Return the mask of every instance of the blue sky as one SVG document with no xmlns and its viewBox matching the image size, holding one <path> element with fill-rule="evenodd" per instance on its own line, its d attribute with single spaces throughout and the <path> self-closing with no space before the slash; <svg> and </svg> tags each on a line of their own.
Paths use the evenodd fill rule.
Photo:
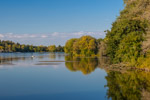
<svg viewBox="0 0 150 100">
<path fill-rule="evenodd" d="M 75 37 L 79 37 L 83 35 L 91 35 L 97 38 L 104 37 L 105 35 L 104 31 L 111 28 L 112 23 L 116 18 L 119 14 L 119 13 L 123 8 L 123 0 L 0 0 L 0 39 L 9 40 L 13 40 L 13 41 L 27 44 L 42 45 L 59 44 L 64 45 L 67 39 Z"/>
</svg>

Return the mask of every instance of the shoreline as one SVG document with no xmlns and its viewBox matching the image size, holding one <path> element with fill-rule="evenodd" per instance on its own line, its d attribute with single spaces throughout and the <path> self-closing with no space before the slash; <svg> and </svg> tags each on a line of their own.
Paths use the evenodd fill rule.
<svg viewBox="0 0 150 100">
<path fill-rule="evenodd" d="M 150 68 L 146 68 L 132 67 L 127 66 L 124 64 L 115 64 L 111 65 L 104 65 L 103 67 L 99 67 L 107 71 L 117 71 L 122 72 L 133 71 L 137 71 L 150 72 Z"/>
</svg>

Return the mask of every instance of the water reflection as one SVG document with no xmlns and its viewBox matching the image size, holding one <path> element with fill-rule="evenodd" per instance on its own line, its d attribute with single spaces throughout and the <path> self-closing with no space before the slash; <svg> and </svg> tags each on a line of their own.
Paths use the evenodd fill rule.
<svg viewBox="0 0 150 100">
<path fill-rule="evenodd" d="M 111 71 L 109 72 L 108 72 L 106 77 L 107 83 L 108 84 L 104 87 L 108 87 L 107 94 L 108 99 L 117 100 L 149 100 L 150 98 L 150 73 L 134 71 L 129 71 L 125 73 L 119 72 Z"/>
<path fill-rule="evenodd" d="M 66 68 L 67 68 L 71 71 L 77 72 L 75 71 L 80 71 L 84 74 L 87 75 L 85 74 L 89 74 L 95 70 L 98 66 L 98 59 L 96 58 L 78 58 L 67 56 L 65 58 L 66 63 L 65 61 Z"/>
<path fill-rule="evenodd" d="M 80 71 L 84 74 L 86 75 L 91 73 L 92 72 L 97 68 L 100 68 L 105 70 L 107 74 L 107 75 L 105 78 L 107 82 L 107 84 L 103 87 L 107 88 L 107 94 L 106 92 L 107 98 L 107 99 L 116 100 L 149 100 L 150 98 L 150 73 L 149 73 L 142 71 L 130 71 L 126 70 L 116 71 L 112 71 L 112 69 L 109 70 L 107 58 L 106 59 L 88 58 L 77 58 L 66 56 L 65 59 L 66 60 L 65 64 L 67 68 L 71 71 L 76 72 L 76 71 Z M 105 69 L 105 65 L 107 64 L 107 69 Z"/>
<path fill-rule="evenodd" d="M 56 58 L 56 53 L 50 53 L 49 56 L 50 59 L 55 60 Z"/>
<path fill-rule="evenodd" d="M 0 57 L 0 65 L 9 64 L 13 64 L 13 61 L 26 60 L 28 58 L 24 57 L 5 57 L 7 58 L 3 57 Z"/>
<path fill-rule="evenodd" d="M 103 90 L 105 86 L 108 92 L 104 92 L 103 98 L 106 94 L 107 95 L 107 99 L 116 100 L 149 100 L 150 96 L 150 73 L 146 72 L 132 71 L 123 70 L 117 71 L 115 69 L 109 67 L 109 63 L 107 58 L 81 58 L 77 58 L 69 56 L 66 56 L 62 53 L 49 53 L 51 54 L 45 53 L 39 54 L 37 53 L 32 54 L 18 54 L 7 56 L 4 53 L 4 56 L 0 55 L 0 67 L 5 64 L 7 64 L 3 67 L 9 67 L 6 65 L 10 65 L 12 67 L 18 66 L 18 64 L 22 66 L 22 65 L 31 67 L 31 65 L 35 67 L 40 66 L 38 67 L 42 67 L 37 69 L 36 70 L 40 70 L 37 74 L 38 78 L 34 78 L 39 80 L 39 86 L 41 86 L 41 90 L 43 88 L 40 82 L 41 82 L 42 77 L 40 80 L 41 75 L 47 75 L 43 77 L 54 79 L 54 83 L 55 85 L 56 83 L 59 88 L 60 84 L 59 86 L 60 81 L 59 81 L 55 82 L 57 78 L 57 80 L 65 79 L 69 74 L 69 72 L 67 76 L 64 75 L 66 74 L 65 71 L 61 69 L 53 70 L 54 65 L 58 67 L 65 68 L 61 66 L 64 66 L 69 70 L 73 72 L 81 71 L 84 75 L 89 75 L 90 74 L 92 75 L 88 77 L 83 77 L 83 75 L 70 76 L 69 80 L 67 81 L 68 77 L 65 81 L 61 81 L 61 82 L 61 83 L 70 82 L 70 79 L 75 79 L 79 79 L 78 83 L 82 82 L 79 77 L 84 78 L 81 80 L 87 79 L 89 86 L 85 89 L 94 87 L 94 85 L 93 86 L 89 84 L 91 81 L 94 84 L 98 84 L 98 86 L 95 86 L 95 89 L 103 88 Z M 94 70 L 98 68 L 99 69 L 103 69 L 106 71 L 102 74 L 101 74 L 103 71 L 98 72 L 99 75 L 95 74 L 95 77 L 92 76 L 96 71 Z M 26 69 L 21 72 L 25 74 L 24 76 L 26 76 Z M 63 75 L 59 78 L 62 78 L 60 79 L 56 76 L 59 74 Z M 99 84 L 103 81 L 107 81 L 107 83 L 101 84 Z M 100 79 L 100 83 L 97 83 L 95 80 L 97 80 Z M 33 58 L 30 56 L 34 55 L 35 57 Z M 10 72 L 7 73 L 6 71 L 6 77 L 9 73 Z M 79 88 L 82 88 L 86 85 L 81 85 L 83 86 Z M 32 70 L 31 72 L 31 76 L 36 73 L 32 74 Z M 72 85 L 76 85 L 78 84 L 73 84 L 74 83 L 73 81 Z M 48 67 L 44 67 L 42 66 L 50 66 Z M 20 76 L 20 72 L 19 74 L 16 76 Z M 49 84 L 53 82 L 51 80 Z M 43 70 L 45 69 L 42 68 L 46 68 L 44 72 Z M 105 73 L 106 76 L 102 75 Z M 31 69 L 34 71 L 36 69 Z M 73 78 L 73 77 L 77 77 L 78 78 Z M 84 82 L 87 84 L 87 81 Z M 13 63 L 15 64 L 17 65 L 13 65 Z M 42 70 L 44 74 L 42 74 Z M 91 80 L 88 79 L 89 78 L 91 78 Z M 64 90 L 67 88 L 66 86 Z M 60 71 L 59 72 L 59 73 L 56 72 Z M 65 73 L 65 74 L 63 74 L 61 73 Z M 8 78 L 3 79 L 4 80 Z M 31 70 L 30 68 L 28 69 Z M 44 73 L 46 72 L 47 74 Z M 5 75 L 0 75 L 3 76 Z M 18 81 L 20 80 L 15 80 Z M 45 86 L 47 85 L 42 85 Z"/>
</svg>

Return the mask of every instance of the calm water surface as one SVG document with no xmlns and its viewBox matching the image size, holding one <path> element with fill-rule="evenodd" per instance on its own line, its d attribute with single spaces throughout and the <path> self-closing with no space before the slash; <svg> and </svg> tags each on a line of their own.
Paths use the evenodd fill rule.
<svg viewBox="0 0 150 100">
<path fill-rule="evenodd" d="M 132 71 L 124 72 L 120 72 L 104 70 L 100 65 L 100 60 L 96 58 L 73 58 L 68 56 L 63 53 L 1 53 L 0 56 L 0 95 L 0 100 L 105 100 L 109 99 L 116 100 L 141 100 L 139 99 L 149 100 L 150 96 L 150 73 Z"/>
</svg>

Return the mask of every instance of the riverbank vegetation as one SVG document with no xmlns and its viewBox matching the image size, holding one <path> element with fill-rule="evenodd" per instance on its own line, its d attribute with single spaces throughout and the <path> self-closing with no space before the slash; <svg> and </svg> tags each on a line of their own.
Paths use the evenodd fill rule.
<svg viewBox="0 0 150 100">
<path fill-rule="evenodd" d="M 150 48 L 150 0 L 124 0 L 125 5 L 124 10 L 120 11 L 120 15 L 112 25 L 112 26 L 111 30 L 107 30 L 106 32 L 106 36 L 104 39 L 100 39 L 98 40 L 90 36 L 82 36 L 81 38 L 68 40 L 65 46 L 65 52 L 70 54 L 74 56 L 95 56 L 93 55 L 102 56 L 107 56 L 112 64 L 124 63 L 131 67 L 131 66 L 146 67 L 150 67 L 150 62 L 149 64 L 150 56 L 150 52 L 149 54 Z"/>
<path fill-rule="evenodd" d="M 111 31 L 108 31 L 105 40 L 106 40 L 107 48 L 107 54 L 110 58 L 112 63 L 129 62 L 133 63 L 137 61 L 139 57 L 143 56 L 142 53 L 142 43 L 145 39 L 144 38 L 144 34 L 146 34 L 146 22 L 144 22 L 137 20 L 123 19 L 114 23 L 112 28 Z"/>
<path fill-rule="evenodd" d="M 64 47 L 59 45 L 59 46 L 52 45 L 48 46 L 41 46 L 43 45 L 39 46 L 28 45 L 17 43 L 15 43 L 11 41 L 1 41 L 0 39 L 0 52 L 64 52 Z"/>
<path fill-rule="evenodd" d="M 120 16 L 117 19 L 112 25 L 112 27 L 110 31 L 108 31 L 104 40 L 106 45 L 107 45 L 106 51 L 107 55 L 110 59 L 111 62 L 116 64 L 117 63 L 128 63 L 129 67 L 130 66 L 150 67 L 150 65 L 148 61 L 150 58 L 148 51 L 150 50 L 150 40 L 148 37 L 149 35 L 150 23 L 149 21 L 150 13 L 146 11 L 149 11 L 150 9 L 150 0 L 124 0 L 125 4 L 125 8 L 124 10 L 120 12 Z M 149 44 L 147 45 L 144 44 Z M 146 51 L 145 49 L 146 47 Z"/>
</svg>

